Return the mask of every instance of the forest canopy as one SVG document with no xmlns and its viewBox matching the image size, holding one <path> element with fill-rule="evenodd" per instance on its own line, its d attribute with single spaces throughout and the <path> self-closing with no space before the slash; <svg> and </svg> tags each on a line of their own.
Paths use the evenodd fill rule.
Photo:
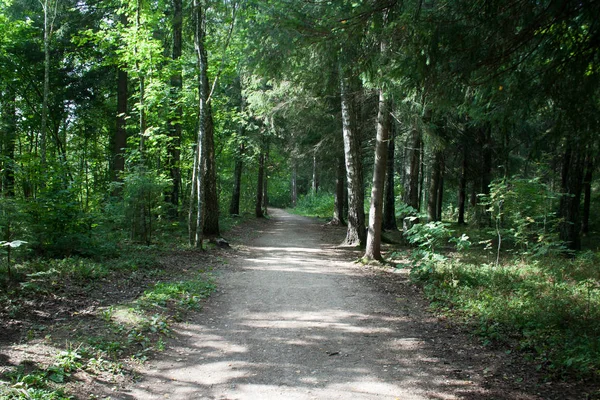
<svg viewBox="0 0 600 400">
<path fill-rule="evenodd" d="M 219 217 L 252 212 L 260 217 L 268 212 L 267 206 L 295 206 L 299 199 L 330 193 L 327 215 L 349 226 L 345 244 L 366 246 L 366 257 L 380 259 L 381 226 L 390 229 L 412 217 L 434 222 L 443 220 L 506 231 L 504 236 L 512 246 L 550 251 L 580 250 L 598 199 L 594 178 L 598 162 L 600 7 L 593 1 L 343 1 L 146 1 L 1 0 L 0 5 L 0 96 L 1 238 L 6 244 L 18 240 L 28 242 L 24 253 L 45 256 L 96 255 L 102 243 L 122 237 L 149 245 L 159 233 L 187 224 L 189 244 L 201 247 L 202 239 L 220 236 Z"/>
</svg>

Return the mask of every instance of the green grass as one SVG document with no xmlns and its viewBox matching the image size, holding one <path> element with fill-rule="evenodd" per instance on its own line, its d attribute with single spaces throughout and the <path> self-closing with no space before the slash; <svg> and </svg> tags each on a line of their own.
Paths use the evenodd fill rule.
<svg viewBox="0 0 600 400">
<path fill-rule="evenodd" d="M 292 212 L 299 215 L 324 218 L 332 218 L 334 207 L 334 198 L 333 194 L 320 192 L 315 194 L 309 194 L 302 196 L 298 199 L 296 207 L 290 210 Z"/>
<path fill-rule="evenodd" d="M 500 265 L 466 263 L 456 259 L 437 264 L 431 268 L 414 270 L 414 277 L 423 284 L 425 292 L 435 308 L 444 313 L 474 325 L 475 330 L 486 342 L 501 341 L 517 347 L 530 357 L 551 376 L 600 377 L 600 253 L 585 252 L 573 260 L 564 258 L 548 258 L 534 261 L 515 258 L 511 261 Z"/>
</svg>

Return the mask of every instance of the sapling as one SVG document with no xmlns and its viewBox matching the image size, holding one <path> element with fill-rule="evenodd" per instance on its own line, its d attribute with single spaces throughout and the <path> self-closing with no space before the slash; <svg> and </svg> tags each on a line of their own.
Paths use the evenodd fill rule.
<svg viewBox="0 0 600 400">
<path fill-rule="evenodd" d="M 27 243 L 26 241 L 18 240 L 8 242 L 6 241 L 0 241 L 0 246 L 6 247 L 7 249 L 7 265 L 8 279 L 12 281 L 12 275 L 10 266 L 11 262 L 11 249 L 20 247 L 23 244 Z"/>
</svg>

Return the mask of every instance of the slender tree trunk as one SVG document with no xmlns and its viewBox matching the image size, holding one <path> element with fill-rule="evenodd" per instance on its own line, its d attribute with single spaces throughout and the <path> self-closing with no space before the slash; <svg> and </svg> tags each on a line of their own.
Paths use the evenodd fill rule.
<svg viewBox="0 0 600 400">
<path fill-rule="evenodd" d="M 581 229 L 581 233 L 586 236 L 589 232 L 589 223 L 591 200 L 591 184 L 593 175 L 594 165 L 594 159 L 592 155 L 588 154 L 586 158 L 586 168 L 584 177 L 583 188 L 584 195 L 583 210 Z"/>
<path fill-rule="evenodd" d="M 211 105 L 209 97 L 211 90 L 208 77 L 208 62 L 207 53 L 204 42 L 206 33 L 202 30 L 201 39 L 199 42 L 199 53 L 202 60 L 200 72 L 200 76 L 203 93 L 204 108 L 203 112 L 204 122 L 204 153 L 202 173 L 203 173 L 203 186 L 202 190 L 203 200 L 203 221 L 202 230 L 204 236 L 216 237 L 220 235 L 219 222 L 219 212 L 217 186 L 216 168 L 214 138 L 214 125 Z M 201 30 L 204 26 L 204 21 L 202 21 Z M 201 9 L 202 5 L 197 7 Z"/>
<path fill-rule="evenodd" d="M 255 215 L 258 219 L 264 217 L 263 207 L 264 174 L 264 149 L 261 149 L 259 156 L 258 163 L 258 169 L 257 190 L 257 194 L 255 206 Z"/>
<path fill-rule="evenodd" d="M 297 160 L 294 158 L 292 162 L 292 167 L 291 188 L 291 197 L 292 205 L 294 208 L 297 204 Z"/>
<path fill-rule="evenodd" d="M 44 36 L 43 40 L 44 54 L 44 72 L 43 91 L 41 117 L 40 140 L 40 163 L 41 171 L 45 172 L 47 161 L 47 134 L 49 91 L 50 93 L 50 42 L 53 30 L 53 25 L 56 14 L 56 10 L 58 0 L 54 0 L 54 6 L 50 0 L 43 0 L 42 4 L 44 16 Z"/>
<path fill-rule="evenodd" d="M 370 260 L 382 260 L 381 251 L 381 236 L 383 216 L 383 200 L 387 162 L 388 148 L 387 150 L 391 122 L 390 107 L 389 102 L 385 97 L 384 89 L 380 89 L 379 94 L 379 106 L 377 120 L 377 135 L 376 139 L 374 167 L 371 196 L 368 231 L 365 254 L 364 258 Z"/>
<path fill-rule="evenodd" d="M 195 224 L 189 222 L 189 226 L 194 225 L 194 246 L 202 248 L 203 235 L 202 235 L 205 215 L 204 202 L 205 195 L 203 193 L 205 189 L 204 180 L 205 157 L 206 158 L 204 146 L 205 146 L 207 130 L 212 129 L 212 124 L 208 97 L 210 89 L 207 76 L 207 57 L 204 45 L 205 34 L 204 29 L 204 15 L 200 0 L 194 0 L 193 5 L 195 21 L 194 43 L 197 60 L 199 93 L 198 124 L 195 165 L 194 172 L 196 176 L 192 186 L 196 186 L 192 190 L 191 203 L 196 202 L 196 220 Z"/>
<path fill-rule="evenodd" d="M 6 197 L 15 197 L 15 151 L 16 141 L 17 119 L 15 100 L 15 94 L 10 90 L 5 91 L 2 101 L 2 112 L 1 110 L 2 119 L 0 122 L 0 134 L 2 138 L 0 142 L 2 149 L 1 153 L 3 157 L 2 165 L 1 188 L 2 194 Z"/>
<path fill-rule="evenodd" d="M 229 211 L 231 215 L 239 215 L 240 213 L 241 182 L 242 178 L 243 164 L 243 155 L 245 150 L 243 142 L 239 146 L 235 159 L 234 176 L 234 183 Z"/>
<path fill-rule="evenodd" d="M 405 200 L 406 204 L 418 211 L 419 209 L 419 190 L 421 159 L 421 136 L 419 131 L 414 127 L 411 133 L 411 139 L 409 143 L 410 159 L 409 180 L 408 189 L 406 192 Z"/>
<path fill-rule="evenodd" d="M 427 207 L 427 211 L 428 221 L 439 221 L 438 214 L 438 193 L 440 189 L 441 174 L 442 154 L 441 150 L 435 150 L 434 157 L 431 168 L 431 175 L 429 183 L 429 189 Z"/>
<path fill-rule="evenodd" d="M 128 75 L 126 71 L 120 68 L 117 70 L 117 106 L 116 129 L 113 139 L 113 143 L 112 153 L 113 157 L 112 180 L 117 181 L 122 179 L 122 174 L 125 169 L 125 151 L 127 144 L 127 137 L 126 126 L 128 95 Z"/>
<path fill-rule="evenodd" d="M 268 189 L 268 176 L 269 154 L 270 146 L 267 141 L 265 152 L 263 174 L 264 172 L 263 183 L 263 209 L 264 215 L 268 215 L 268 206 L 269 202 Z"/>
<path fill-rule="evenodd" d="M 395 154 L 395 133 L 394 124 L 390 120 L 390 137 L 387 144 L 387 160 L 386 173 L 385 196 L 383 215 L 383 229 L 388 230 L 397 230 L 397 226 L 395 212 L 395 187 L 394 183 L 395 171 L 395 162 L 394 158 Z M 389 114 L 389 118 L 391 118 L 391 114 Z"/>
<path fill-rule="evenodd" d="M 467 156 L 466 145 L 463 149 L 463 158 L 462 163 L 461 174 L 459 183 L 458 204 L 458 224 L 465 224 L 465 210 L 466 200 L 467 178 L 467 173 L 468 161 Z"/>
<path fill-rule="evenodd" d="M 169 115 L 168 128 L 169 136 L 169 140 L 167 148 L 167 165 L 172 183 L 171 191 L 167 196 L 167 200 L 173 207 L 173 216 L 177 217 L 180 194 L 180 187 L 181 177 L 180 164 L 182 124 L 183 110 L 180 100 L 180 96 L 182 88 L 182 71 L 179 62 L 182 52 L 182 0 L 173 0 L 173 15 L 172 22 L 173 40 L 172 59 L 175 67 L 175 71 L 170 80 L 171 91 L 170 95 L 170 109 L 173 110 Z"/>
<path fill-rule="evenodd" d="M 559 211 L 558 215 L 561 221 L 559 225 L 559 237 L 566 245 L 569 250 L 581 250 L 580 231 L 580 224 L 581 222 L 579 218 L 581 193 L 583 186 L 583 172 L 584 166 L 583 157 L 578 148 L 573 148 L 570 143 L 566 148 L 563 160 L 562 177 L 562 196 L 560 202 Z"/>
<path fill-rule="evenodd" d="M 316 147 L 313 151 L 313 160 L 312 177 L 311 194 L 314 195 L 317 193 L 318 189 L 318 184 L 317 179 L 318 181 L 317 172 L 317 150 Z"/>
<path fill-rule="evenodd" d="M 345 174 L 344 159 L 342 154 L 338 159 L 336 171 L 336 187 L 334 201 L 334 212 L 333 217 L 331 223 L 335 225 L 345 225 L 344 218 L 344 182 L 346 178 Z"/>
<path fill-rule="evenodd" d="M 341 92 L 342 123 L 348 194 L 348 217 L 347 234 L 343 245 L 350 246 L 364 246 L 366 241 L 364 204 L 364 194 L 361 151 L 354 109 L 354 104 L 353 95 L 350 91 L 348 79 L 345 75 L 344 68 L 340 66 Z"/>
<path fill-rule="evenodd" d="M 206 236 L 215 237 L 220 235 L 219 222 L 219 212 L 217 186 L 216 167 L 214 139 L 214 127 L 211 106 L 210 102 L 207 102 L 206 113 L 206 122 L 205 141 L 204 146 L 205 150 L 203 187 L 205 212 L 204 217 L 203 234 Z M 208 84 L 208 80 L 206 76 L 206 84 Z"/>
</svg>

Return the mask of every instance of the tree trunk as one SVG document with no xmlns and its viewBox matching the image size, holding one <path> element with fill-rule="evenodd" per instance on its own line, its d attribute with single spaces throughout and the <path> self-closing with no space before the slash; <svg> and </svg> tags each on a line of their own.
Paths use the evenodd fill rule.
<svg viewBox="0 0 600 400">
<path fill-rule="evenodd" d="M 2 149 L 1 153 L 3 157 L 2 166 L 1 186 L 2 194 L 6 197 L 15 197 L 15 153 L 17 122 L 17 118 L 15 100 L 15 93 L 8 89 L 4 94 L 2 101 L 2 119 L 0 122 L 0 133 L 3 139 L 0 142 Z"/>
<path fill-rule="evenodd" d="M 180 96 L 182 88 L 182 71 L 179 62 L 182 52 L 182 0 L 173 0 L 173 15 L 172 22 L 173 40 L 172 59 L 175 67 L 175 71 L 170 80 L 171 91 L 170 102 L 170 109 L 168 125 L 169 139 L 167 149 L 167 165 L 172 183 L 172 187 L 170 192 L 167 196 L 167 200 L 173 207 L 173 216 L 177 217 L 180 194 L 180 184 L 181 180 L 180 163 L 180 150 L 181 142 L 183 110 L 180 101 Z"/>
<path fill-rule="evenodd" d="M 591 185 L 593 173 L 594 165 L 594 159 L 592 155 L 588 154 L 586 158 L 586 168 L 583 185 L 584 198 L 582 219 L 581 230 L 582 235 L 587 235 L 589 232 L 589 223 L 591 200 Z"/>
<path fill-rule="evenodd" d="M 264 185 L 263 181 L 264 177 L 264 151 L 262 148 L 259 155 L 258 164 L 258 170 L 257 189 L 257 193 L 255 207 L 255 215 L 258 219 L 264 217 L 264 213 L 262 208 L 263 204 L 263 195 Z"/>
<path fill-rule="evenodd" d="M 340 66 L 341 104 L 342 112 L 342 122 L 344 146 L 348 196 L 348 217 L 347 234 L 343 245 L 350 246 L 364 246 L 366 241 L 364 203 L 364 190 L 363 183 L 361 150 L 356 121 L 356 115 L 354 111 L 354 99 L 349 87 L 348 77 L 344 76 L 345 72 L 342 66 Z"/>
<path fill-rule="evenodd" d="M 194 233 L 190 232 L 190 237 L 194 237 L 193 243 L 195 247 L 202 248 L 203 235 L 204 205 L 204 182 L 205 152 L 204 148 L 207 129 L 212 129 L 212 124 L 208 122 L 211 117 L 209 110 L 208 98 L 210 87 L 208 86 L 207 71 L 207 57 L 204 45 L 205 34 L 204 29 L 204 15 L 200 0 L 193 0 L 193 6 L 195 21 L 194 42 L 197 61 L 199 94 L 198 123 L 198 129 L 195 158 L 195 167 L 193 173 L 193 180 L 190 201 L 190 209 L 188 226 L 194 228 Z M 196 205 L 196 220 L 194 224 L 191 220 L 193 213 L 194 202 Z"/>
<path fill-rule="evenodd" d="M 429 182 L 429 188 L 427 206 L 427 211 L 428 221 L 439 221 L 438 214 L 438 193 L 440 189 L 441 173 L 442 158 L 443 156 L 441 150 L 435 150 L 431 170 L 431 176 Z"/>
<path fill-rule="evenodd" d="M 338 159 L 336 171 L 336 187 L 334 201 L 334 212 L 331 224 L 338 225 L 345 225 L 344 218 L 344 182 L 345 178 L 344 158 L 342 154 Z"/>
<path fill-rule="evenodd" d="M 581 250 L 580 231 L 580 221 L 579 217 L 580 201 L 583 184 L 583 156 L 576 147 L 574 150 L 570 143 L 566 148 L 563 160 L 562 177 L 562 198 L 561 196 L 558 215 L 561 222 L 559 224 L 559 237 L 566 245 L 569 250 Z"/>
<path fill-rule="evenodd" d="M 313 151 L 313 160 L 312 177 L 311 194 L 314 195 L 317 193 L 318 189 L 318 184 L 317 163 L 317 149 L 316 147 Z"/>
<path fill-rule="evenodd" d="M 128 76 L 127 72 L 119 67 L 117 74 L 117 105 L 116 128 L 112 143 L 112 155 L 113 157 L 112 172 L 111 176 L 113 181 L 120 181 L 122 178 L 122 174 L 125 170 L 125 151 L 127 144 L 127 139 L 126 124 L 128 101 Z M 113 194 L 118 195 L 118 192 Z"/>
<path fill-rule="evenodd" d="M 297 160 L 294 158 L 292 162 L 293 163 L 292 167 L 291 188 L 291 199 L 292 205 L 294 208 L 297 204 Z"/>
<path fill-rule="evenodd" d="M 389 101 L 386 100 L 384 90 L 380 88 L 379 95 L 379 106 L 377 120 L 377 134 L 375 148 L 375 155 L 369 218 L 368 233 L 364 258 L 368 260 L 382 260 L 381 251 L 381 235 L 383 215 L 383 198 L 387 163 L 388 145 L 388 141 L 391 124 L 391 119 Z"/>
<path fill-rule="evenodd" d="M 437 197 L 438 195 L 437 202 L 437 210 L 436 215 L 437 221 L 442 221 L 443 207 L 443 202 L 444 180 L 444 175 L 445 165 L 444 156 L 442 152 L 440 163 L 440 172 L 439 170 L 440 176 L 438 186 Z"/>
<path fill-rule="evenodd" d="M 264 164 L 263 171 L 264 175 L 263 180 L 263 211 L 264 215 L 268 215 L 268 205 L 269 201 L 268 192 L 268 176 L 269 154 L 269 143 L 267 143 L 266 146 L 264 160 Z"/>
<path fill-rule="evenodd" d="M 414 127 L 411 133 L 411 139 L 409 142 L 410 150 L 410 165 L 408 190 L 406 191 L 405 200 L 406 204 L 418 211 L 419 209 L 419 191 L 420 174 L 419 174 L 421 163 L 421 136 L 419 131 Z"/>
<path fill-rule="evenodd" d="M 40 137 L 40 171 L 44 173 L 45 171 L 47 160 L 47 132 L 49 92 L 50 92 L 50 44 L 53 28 L 54 19 L 56 15 L 57 0 L 55 0 L 54 9 L 50 9 L 52 5 L 50 0 L 44 0 L 42 4 L 43 8 L 44 18 L 43 46 L 44 50 L 44 74 L 42 102 Z"/>
<path fill-rule="evenodd" d="M 234 177 L 234 182 L 231 201 L 229 209 L 229 213 L 232 215 L 239 215 L 240 213 L 241 182 L 242 177 L 243 163 L 243 156 L 245 148 L 243 142 L 239 146 L 238 151 L 235 158 Z"/>
<path fill-rule="evenodd" d="M 458 205 L 458 224 L 465 224 L 465 211 L 466 197 L 467 171 L 468 161 L 467 156 L 466 145 L 463 149 L 463 158 L 462 163 L 461 174 L 459 182 Z"/>
<path fill-rule="evenodd" d="M 214 127 L 211 106 L 210 102 L 207 102 L 206 115 L 207 119 L 206 124 L 204 151 L 205 153 L 203 186 L 205 215 L 204 213 L 203 234 L 206 236 L 215 237 L 220 235 L 219 222 L 219 212 L 217 186 L 216 168 L 214 138 Z M 205 75 L 205 84 L 208 85 L 208 79 Z"/>
<path fill-rule="evenodd" d="M 390 137 L 387 144 L 387 159 L 385 193 L 385 197 L 383 213 L 383 229 L 388 230 L 397 230 L 397 226 L 395 212 L 395 187 L 394 183 L 395 171 L 395 161 L 394 163 L 395 149 L 394 126 L 391 120 L 390 122 Z M 391 113 L 388 117 L 391 118 Z"/>
</svg>

